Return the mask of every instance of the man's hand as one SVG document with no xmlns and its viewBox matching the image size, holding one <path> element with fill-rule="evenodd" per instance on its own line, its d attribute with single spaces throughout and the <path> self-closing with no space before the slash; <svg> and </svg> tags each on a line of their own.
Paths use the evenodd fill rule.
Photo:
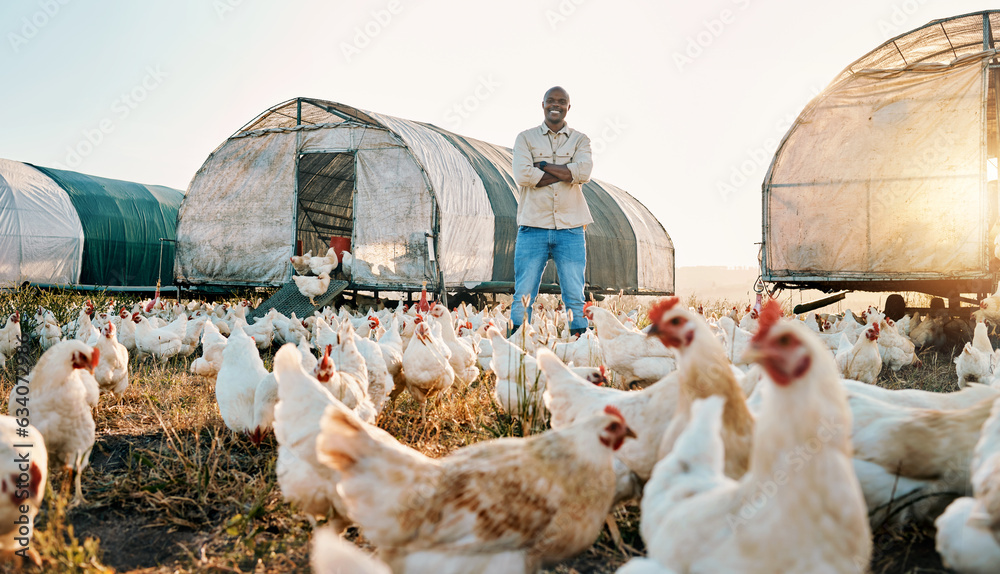
<svg viewBox="0 0 1000 574">
<path fill-rule="evenodd" d="M 551 164 L 547 164 L 544 168 L 540 168 L 546 173 L 535 187 L 542 187 L 546 185 L 549 185 L 558 181 L 571 182 L 573 178 L 571 171 L 565 165 Z M 540 161 L 533 164 L 536 167 L 540 167 Z M 551 181 L 547 180 L 551 177 Z"/>
<path fill-rule="evenodd" d="M 557 177 L 546 172 L 534 187 L 539 188 L 548 186 L 561 180 Z"/>
</svg>

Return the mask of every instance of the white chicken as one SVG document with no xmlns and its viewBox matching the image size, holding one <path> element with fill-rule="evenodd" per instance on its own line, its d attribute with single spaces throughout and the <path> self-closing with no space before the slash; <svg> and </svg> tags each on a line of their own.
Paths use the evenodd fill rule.
<svg viewBox="0 0 1000 574">
<path fill-rule="evenodd" d="M 454 382 L 455 372 L 449 361 L 451 351 L 433 331 L 427 322 L 421 322 L 416 326 L 413 337 L 403 354 L 403 369 L 406 376 L 406 388 L 418 402 L 423 403 L 428 399 L 437 395 L 451 387 Z"/>
<path fill-rule="evenodd" d="M 113 323 L 109 322 L 102 327 L 100 337 L 95 347 L 100 353 L 100 361 L 94 372 L 94 377 L 97 382 L 101 393 L 111 393 L 116 396 L 121 396 L 129 385 L 129 357 L 127 349 L 117 340 L 116 329 Z"/>
<path fill-rule="evenodd" d="M 494 395 L 505 412 L 525 423 L 531 423 L 542 419 L 544 412 L 543 394 L 546 389 L 546 380 L 544 374 L 538 368 L 536 359 L 526 354 L 518 347 L 510 342 L 497 330 L 491 327 L 487 332 L 492 344 L 494 355 L 491 363 L 496 376 Z M 575 367 L 570 369 L 578 376 L 595 385 L 603 385 L 607 382 L 602 369 L 593 367 Z"/>
<path fill-rule="evenodd" d="M 393 574 L 388 566 L 376 558 L 367 554 L 352 543 L 345 540 L 330 528 L 322 528 L 314 531 L 310 559 L 313 574 Z"/>
<path fill-rule="evenodd" d="M 342 473 L 338 490 L 347 506 L 349 515 L 355 518 L 395 573 L 436 572 L 535 572 L 542 564 L 559 562 L 588 548 L 599 534 L 612 503 L 616 477 L 613 466 L 613 453 L 633 433 L 615 407 L 609 407 L 564 429 L 553 430 L 525 439 L 508 438 L 482 442 L 458 450 L 441 459 L 431 459 L 405 446 L 377 427 L 365 424 L 341 405 L 330 405 L 324 415 L 316 449 L 320 461 Z"/>
<path fill-rule="evenodd" d="M 183 338 L 186 333 L 187 316 L 183 314 L 177 319 L 165 326 L 154 329 L 147 318 L 139 314 L 133 314 L 133 320 L 136 324 L 135 337 L 136 348 L 140 357 L 149 354 L 163 363 L 181 352 Z"/>
<path fill-rule="evenodd" d="M 46 316 L 41 324 L 37 326 L 39 333 L 39 343 L 43 352 L 62 340 L 62 332 L 57 321 L 54 317 L 50 318 Z"/>
<path fill-rule="evenodd" d="M 628 329 L 608 310 L 594 306 L 588 309 L 592 314 L 597 334 L 601 342 L 601 347 L 607 368 L 619 373 L 624 377 L 626 383 L 634 383 L 641 387 L 646 387 L 660 380 L 676 368 L 675 354 L 655 340 L 638 331 Z"/>
<path fill-rule="evenodd" d="M 682 433 L 670 454 L 657 464 L 645 488 L 642 504 L 641 533 L 653 560 L 681 572 L 728 572 L 782 574 L 823 571 L 832 573 L 867 572 L 873 545 L 865 505 L 851 462 L 850 415 L 832 356 L 813 332 L 796 320 L 771 325 L 761 324 L 749 353 L 767 372 L 763 411 L 756 424 L 750 470 L 739 482 L 726 478 L 722 471 L 725 455 L 721 438 L 722 398 L 712 398 L 699 402 L 688 428 Z M 799 451 L 808 444 L 808 458 Z M 774 537 L 776 530 L 783 533 L 780 540 Z"/>
<path fill-rule="evenodd" d="M 74 339 L 56 344 L 42 355 L 26 380 L 19 378 L 8 399 L 8 414 L 16 416 L 24 412 L 17 409 L 27 409 L 30 422 L 43 436 L 48 455 L 74 474 L 75 495 L 73 505 L 84 502 L 81 486 L 81 473 L 86 468 L 95 440 L 96 426 L 90 409 L 97 404 L 99 393 L 93 373 L 100 361 L 100 351 Z"/>
<path fill-rule="evenodd" d="M 15 416 L 0 416 L 0 490 L 7 495 L 0 498 L 0 555 L 9 558 L 19 551 L 36 565 L 41 566 L 40 556 L 34 548 L 29 546 L 34 527 L 34 519 L 39 510 L 44 496 L 47 477 L 48 456 L 44 439 L 41 433 L 32 425 L 19 426 Z"/>
<path fill-rule="evenodd" d="M 226 347 L 227 339 L 220 332 L 217 326 L 212 321 L 206 321 L 204 327 L 201 341 L 202 349 L 202 356 L 193 361 L 190 369 L 191 373 L 206 377 L 215 377 L 218 373 L 222 365 L 223 359 L 223 351 Z"/>
<path fill-rule="evenodd" d="M 716 322 L 725 334 L 725 344 L 727 353 L 727 357 L 733 364 L 743 368 L 749 368 L 749 365 L 743 361 L 743 356 L 745 351 L 749 346 L 753 333 L 739 327 L 735 321 L 728 316 L 723 316 Z"/>
<path fill-rule="evenodd" d="M 296 272 L 302 275 L 307 274 L 310 270 L 309 262 L 311 258 L 311 250 L 300 256 L 291 256 L 290 260 L 293 267 Z"/>
<path fill-rule="evenodd" d="M 680 306 L 678 297 L 667 297 L 655 303 L 648 312 L 651 323 L 648 335 L 658 339 L 664 346 L 675 349 L 679 356 L 677 373 L 680 386 L 680 392 L 675 413 L 660 443 L 658 458 L 666 456 L 677 437 L 683 430 L 690 415 L 690 407 L 694 399 L 717 395 L 726 396 L 722 433 L 726 451 L 724 471 L 729 478 L 738 479 L 743 476 L 749 466 L 754 428 L 754 417 L 750 412 L 743 392 L 731 363 L 726 359 L 724 347 L 713 334 L 702 316 Z M 780 305 L 766 305 L 759 315 L 759 328 L 771 325 L 781 317 Z"/>
<path fill-rule="evenodd" d="M 365 422 L 374 423 L 378 413 L 367 393 L 368 383 L 366 363 L 357 348 L 353 337 L 344 337 L 335 357 L 331 352 L 333 345 L 327 345 L 315 369 L 314 374 L 319 382 L 330 392 L 333 397 L 355 412 Z"/>
<path fill-rule="evenodd" d="M 201 315 L 201 316 L 189 318 L 186 323 L 185 333 L 182 337 L 182 343 L 181 348 L 178 354 L 183 357 L 187 357 L 193 354 L 197 348 L 205 323 L 209 321 L 207 316 Z"/>
<path fill-rule="evenodd" d="M 853 417 L 852 440 L 858 473 L 874 524 L 892 509 L 890 518 L 893 523 L 928 520 L 937 517 L 956 496 L 955 492 L 965 492 L 970 486 L 970 466 L 979 431 L 989 414 L 995 397 L 989 397 L 969 407 L 953 410 L 938 410 L 900 406 L 855 393 L 848 398 Z"/>
<path fill-rule="evenodd" d="M 337 471 L 319 462 L 317 456 L 316 439 L 320 432 L 320 421 L 326 408 L 337 402 L 315 377 L 303 370 L 299 351 L 292 344 L 285 344 L 275 355 L 273 371 L 278 385 L 279 400 L 274 410 L 274 431 L 278 443 L 277 478 L 284 499 L 297 505 L 300 510 L 314 520 L 327 516 L 336 533 L 341 532 L 351 523 L 337 488 L 340 476 Z"/>
<path fill-rule="evenodd" d="M 277 314 L 276 310 L 272 308 L 262 317 L 256 320 L 254 324 L 250 325 L 244 320 L 239 320 L 236 322 L 241 323 L 245 334 L 254 339 L 256 345 L 259 350 L 265 350 L 271 347 L 275 334 L 274 319 Z"/>
<path fill-rule="evenodd" d="M 369 399 L 377 414 L 381 412 L 388 399 L 393 387 L 393 381 L 389 373 L 380 345 L 374 341 L 359 336 L 353 329 L 350 323 L 344 322 L 339 332 L 340 345 L 337 353 L 333 357 L 341 371 L 351 371 L 353 367 L 361 380 L 363 390 Z M 347 346 L 347 339 L 352 339 L 353 345 Z M 348 405 L 352 409 L 356 407 Z"/>
<path fill-rule="evenodd" d="M 889 319 L 882 318 L 879 323 L 880 329 L 878 341 L 878 345 L 884 366 L 896 372 L 905 366 L 921 363 L 917 357 L 914 343 L 907 337 L 899 332 L 896 323 Z"/>
<path fill-rule="evenodd" d="M 954 392 L 946 392 L 926 391 L 918 389 L 904 389 L 894 390 L 842 378 L 841 383 L 848 392 L 849 397 L 857 394 L 864 395 L 888 404 L 897 406 L 939 410 L 952 410 L 968 408 L 986 399 L 1000 397 L 1000 389 L 981 384 L 972 383 L 967 385 L 964 389 Z"/>
<path fill-rule="evenodd" d="M 578 367 L 599 367 L 604 364 L 603 354 L 600 341 L 594 331 L 588 329 L 575 340 L 567 342 L 556 342 L 553 348 L 554 353 L 565 363 L 574 365 Z"/>
<path fill-rule="evenodd" d="M 430 316 L 441 326 L 442 338 L 444 343 L 450 350 L 449 362 L 455 373 L 455 381 L 464 387 L 469 385 L 478 378 L 480 372 L 478 366 L 478 347 L 468 339 L 459 339 L 455 331 L 454 322 L 451 314 L 444 305 L 438 303 L 430 310 Z"/>
<path fill-rule="evenodd" d="M 615 406 L 635 430 L 637 438 L 624 444 L 616 453 L 616 457 L 642 480 L 648 479 L 654 465 L 658 460 L 658 449 L 664 433 L 675 411 L 679 393 L 679 382 L 675 371 L 656 384 L 635 392 L 594 385 L 577 376 L 547 349 L 539 349 L 536 359 L 539 369 L 546 375 L 546 389 L 542 397 L 551 414 L 551 426 L 555 429 L 566 428 L 606 405 Z"/>
<path fill-rule="evenodd" d="M 308 260 L 309 270 L 315 275 L 319 276 L 325 273 L 328 275 L 338 266 L 338 257 L 334 248 L 329 248 L 326 255 L 318 257 L 310 257 Z"/>
<path fill-rule="evenodd" d="M 254 427 L 254 408 L 256 391 L 259 385 L 268 374 L 260 357 L 253 339 L 246 335 L 238 325 L 228 340 L 225 348 L 222 353 L 223 357 L 222 364 L 216 379 L 215 390 L 216 398 L 223 421 L 229 429 L 237 433 L 249 434 L 261 432 Z"/>
<path fill-rule="evenodd" d="M 406 384 L 402 361 L 403 353 L 403 346 L 400 331 L 399 318 L 394 315 L 387 330 L 377 341 L 389 374 L 393 382 L 393 387 L 390 392 L 389 400 L 393 400 L 404 389 Z"/>
<path fill-rule="evenodd" d="M 979 320 L 975 328 L 972 343 L 965 343 L 963 350 L 954 360 L 960 388 L 964 388 L 969 382 L 984 382 L 990 379 L 993 371 L 993 359 L 994 351 L 988 337 L 988 329 L 985 322 Z"/>
<path fill-rule="evenodd" d="M 878 345 L 880 330 L 879 323 L 873 323 L 865 328 L 863 336 L 859 336 L 857 341 L 852 347 L 839 349 L 836 355 L 836 364 L 844 378 L 855 380 L 870 384 L 874 384 L 882 368 L 882 359 Z"/>
<path fill-rule="evenodd" d="M 0 328 L 0 356 L 7 358 L 13 357 L 20 345 L 22 332 L 20 322 L 20 313 L 16 311 L 9 315 L 6 323 L 3 328 Z"/>
<path fill-rule="evenodd" d="M 296 275 L 293 279 L 299 291 L 303 296 L 307 297 L 312 305 L 316 305 L 315 298 L 320 296 L 327 292 L 330 284 L 330 277 L 328 273 L 324 272 L 317 277 Z"/>
<path fill-rule="evenodd" d="M 993 404 L 989 418 L 984 423 L 975 449 L 971 467 L 973 496 L 958 498 L 935 521 L 936 533 L 936 547 L 946 566 L 962 574 L 988 574 L 1000 572 L 1000 399 Z"/>
</svg>

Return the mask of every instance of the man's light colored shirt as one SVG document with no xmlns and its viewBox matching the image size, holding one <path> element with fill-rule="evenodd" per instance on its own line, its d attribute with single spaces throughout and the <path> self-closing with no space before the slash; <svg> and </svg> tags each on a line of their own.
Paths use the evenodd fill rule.
<svg viewBox="0 0 1000 574">
<path fill-rule="evenodd" d="M 591 223 L 593 220 L 582 191 L 582 184 L 589 181 L 593 165 L 590 140 L 586 135 L 565 125 L 558 133 L 554 133 L 544 124 L 524 131 L 517 136 L 513 151 L 513 172 L 519 188 L 519 199 L 517 215 L 518 225 L 551 229 L 575 228 Z M 566 165 L 572 175 L 572 182 L 559 181 L 541 188 L 535 187 L 545 172 L 532 164 L 545 160 L 549 164 Z"/>
</svg>

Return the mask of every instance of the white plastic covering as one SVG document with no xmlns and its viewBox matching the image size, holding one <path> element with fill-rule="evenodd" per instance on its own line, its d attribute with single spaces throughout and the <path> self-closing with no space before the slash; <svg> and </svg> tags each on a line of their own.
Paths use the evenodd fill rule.
<svg viewBox="0 0 1000 574">
<path fill-rule="evenodd" d="M 447 285 L 460 285 L 467 281 L 488 281 L 492 278 L 494 225 L 493 212 L 482 181 L 465 156 L 437 132 L 409 121 L 377 114 L 372 114 L 400 136 L 428 175 L 443 216 L 440 225 L 439 262 Z"/>
<path fill-rule="evenodd" d="M 261 282 L 279 284 L 287 280 L 290 250 L 294 237 L 294 215 L 296 132 L 280 131 L 263 135 L 232 138 L 212 154 L 193 179 L 178 216 L 175 276 L 177 281 L 196 283 L 216 282 L 236 284 Z"/>
<path fill-rule="evenodd" d="M 985 189 L 985 66 L 988 60 L 975 53 L 947 65 L 917 65 L 902 70 L 857 72 L 832 85 L 803 112 L 778 151 L 765 187 L 765 236 L 767 267 L 774 275 L 864 277 L 873 274 L 909 278 L 954 276 L 985 269 L 988 243 L 986 217 L 991 199 Z"/>
<path fill-rule="evenodd" d="M 53 180 L 31 166 L 15 161 L 0 159 L 0 285 L 20 284 L 24 281 L 47 284 L 72 284 L 78 281 L 81 267 L 84 239 L 83 231 L 79 217 L 68 196 Z"/>
</svg>

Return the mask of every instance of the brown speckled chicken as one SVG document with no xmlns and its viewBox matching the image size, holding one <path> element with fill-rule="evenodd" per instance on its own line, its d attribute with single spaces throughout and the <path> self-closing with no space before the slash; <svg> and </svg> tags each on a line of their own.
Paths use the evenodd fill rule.
<svg viewBox="0 0 1000 574">
<path fill-rule="evenodd" d="M 396 573 L 435 572 L 534 572 L 541 564 L 559 562 L 588 548 L 598 535 L 612 504 L 615 482 L 612 455 L 632 433 L 617 409 L 611 406 L 565 429 L 553 430 L 525 439 L 507 438 L 477 443 L 436 461 L 404 446 L 378 427 L 365 424 L 345 408 L 335 405 L 327 408 L 316 449 L 319 459 L 342 473 L 338 488 L 352 517 L 362 526 L 365 536 L 380 548 L 381 555 Z"/>
</svg>

